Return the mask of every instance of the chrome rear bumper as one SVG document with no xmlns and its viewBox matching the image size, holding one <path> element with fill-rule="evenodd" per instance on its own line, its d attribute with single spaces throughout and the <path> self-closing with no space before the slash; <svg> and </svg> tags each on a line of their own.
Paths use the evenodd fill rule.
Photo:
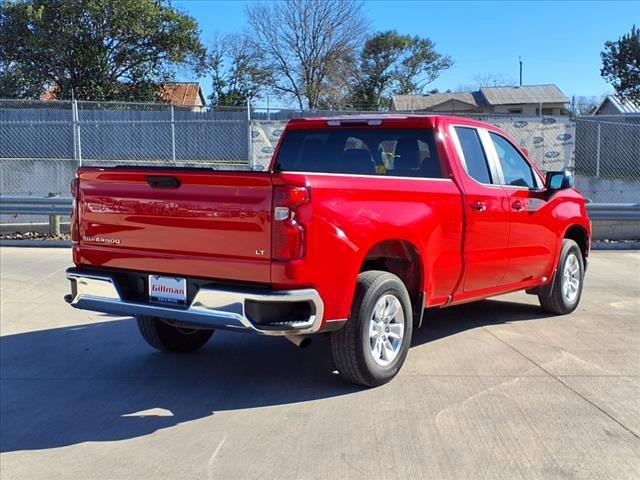
<svg viewBox="0 0 640 480">
<path fill-rule="evenodd" d="M 86 273 L 72 268 L 67 271 L 67 277 L 72 283 L 72 294 L 66 297 L 68 303 L 75 308 L 125 316 L 149 315 L 173 321 L 188 326 L 202 328 L 225 329 L 239 331 L 250 331 L 265 335 L 304 335 L 318 332 L 321 326 L 324 308 L 322 300 L 316 290 L 308 289 L 273 291 L 265 292 L 200 288 L 189 306 L 181 308 L 152 303 L 133 302 L 123 299 L 113 278 L 107 275 Z M 247 315 L 246 301 L 253 301 L 259 304 L 273 302 L 304 302 L 310 304 L 312 314 L 307 318 L 279 323 L 273 322 L 267 325 L 259 325 Z"/>
</svg>

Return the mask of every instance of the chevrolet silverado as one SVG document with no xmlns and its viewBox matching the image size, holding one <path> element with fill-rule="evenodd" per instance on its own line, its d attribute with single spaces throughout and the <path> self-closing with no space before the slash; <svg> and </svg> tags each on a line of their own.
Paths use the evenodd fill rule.
<svg viewBox="0 0 640 480">
<path fill-rule="evenodd" d="M 537 295 L 543 309 L 558 315 L 573 312 L 580 299 L 589 250 L 591 230 L 582 195 L 574 189 L 569 172 L 548 172 L 544 177 L 520 146 L 493 125 L 463 118 L 442 116 L 371 115 L 367 116 L 295 119 L 288 123 L 266 171 L 218 171 L 205 169 L 137 167 L 80 168 L 72 184 L 74 207 L 72 217 L 73 267 L 66 272 L 72 288 L 66 300 L 75 308 L 135 317 L 142 336 L 152 347 L 169 352 L 191 352 L 205 345 L 216 329 L 284 336 L 302 347 L 313 334 L 329 334 L 333 360 L 342 378 L 359 385 L 376 386 L 393 379 L 407 357 L 413 329 L 419 327 L 426 311 L 520 290 Z"/>
</svg>

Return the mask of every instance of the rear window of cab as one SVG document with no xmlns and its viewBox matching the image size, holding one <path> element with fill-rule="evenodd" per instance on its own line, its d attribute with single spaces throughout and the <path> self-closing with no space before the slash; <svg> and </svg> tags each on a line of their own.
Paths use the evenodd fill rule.
<svg viewBox="0 0 640 480">
<path fill-rule="evenodd" d="M 434 178 L 442 178 L 442 173 L 436 150 L 432 129 L 396 129 L 338 128 L 338 129 L 292 130 L 285 132 L 274 167 L 276 171 L 329 173 Z"/>
</svg>

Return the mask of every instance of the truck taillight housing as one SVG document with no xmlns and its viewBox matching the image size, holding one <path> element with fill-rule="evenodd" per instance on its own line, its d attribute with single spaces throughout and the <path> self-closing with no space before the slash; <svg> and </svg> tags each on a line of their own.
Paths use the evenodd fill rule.
<svg viewBox="0 0 640 480">
<path fill-rule="evenodd" d="M 79 232 L 79 213 L 78 208 L 79 184 L 79 180 L 77 177 L 72 180 L 70 188 L 70 192 L 72 197 L 72 212 L 70 220 L 71 238 L 73 242 L 79 242 L 80 237 Z"/>
<path fill-rule="evenodd" d="M 298 207 L 303 205 L 309 201 L 309 192 L 307 188 L 303 187 L 281 186 L 274 187 L 273 207 L 272 238 L 272 256 L 274 260 L 285 261 L 299 259 L 303 257 L 305 252 L 305 231 L 304 227 L 296 216 Z"/>
</svg>

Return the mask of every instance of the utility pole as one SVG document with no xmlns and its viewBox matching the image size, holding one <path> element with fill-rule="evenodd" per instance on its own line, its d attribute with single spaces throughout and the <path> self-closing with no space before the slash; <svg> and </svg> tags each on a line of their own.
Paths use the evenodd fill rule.
<svg viewBox="0 0 640 480">
<path fill-rule="evenodd" d="M 521 58 L 519 55 L 519 85 L 522 86 L 523 84 L 523 63 Z"/>
</svg>

